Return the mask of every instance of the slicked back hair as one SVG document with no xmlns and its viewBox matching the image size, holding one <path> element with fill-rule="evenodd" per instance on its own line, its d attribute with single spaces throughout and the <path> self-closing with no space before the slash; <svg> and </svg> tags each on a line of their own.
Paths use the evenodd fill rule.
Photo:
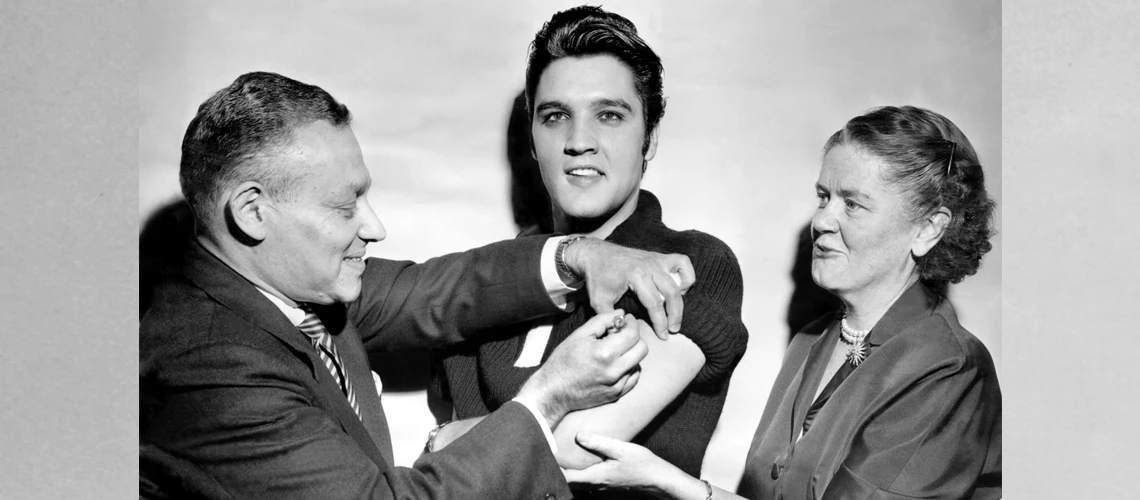
<svg viewBox="0 0 1140 500">
<path fill-rule="evenodd" d="M 260 181 L 270 195 L 281 200 L 290 199 L 295 193 L 295 189 L 309 172 L 273 161 L 274 153 L 291 143 L 294 129 L 323 119 L 338 128 L 348 126 L 352 120 L 348 108 L 319 87 L 306 84 L 271 72 L 254 72 L 241 75 L 231 84 L 215 93 L 199 106 L 184 135 L 180 168 L 180 182 L 183 194 L 193 211 L 200 230 L 221 215 L 217 210 L 222 195 L 226 189 L 246 180 Z"/>
<path fill-rule="evenodd" d="M 635 90 L 642 105 L 646 135 L 643 147 L 643 153 L 648 151 L 651 133 L 658 125 L 665 111 L 665 100 L 663 96 L 663 66 L 659 57 L 637 33 L 636 27 L 627 19 L 617 14 L 607 12 L 598 7 L 578 6 L 555 14 L 537 33 L 531 45 L 527 64 L 525 93 L 528 114 L 533 120 L 535 92 L 542 74 L 551 63 L 564 57 L 585 57 L 597 55 L 609 55 L 616 58 L 629 68 L 632 74 Z"/>
</svg>

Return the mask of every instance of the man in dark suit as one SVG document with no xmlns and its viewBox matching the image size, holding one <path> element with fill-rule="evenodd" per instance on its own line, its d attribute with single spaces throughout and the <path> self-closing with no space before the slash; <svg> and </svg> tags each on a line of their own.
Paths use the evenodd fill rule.
<svg viewBox="0 0 1140 500">
<path fill-rule="evenodd" d="M 196 239 L 180 268 L 167 274 L 140 326 L 140 496 L 235 498 L 562 498 L 571 496 L 553 456 L 551 431 L 568 412 L 612 401 L 637 384 L 637 364 L 647 352 L 636 331 L 644 322 L 621 328 L 622 311 L 605 312 L 578 330 L 522 388 L 517 397 L 445 450 L 425 454 L 410 468 L 393 467 L 390 435 L 367 357 L 367 352 L 453 344 L 489 327 L 516 323 L 570 308 L 565 294 L 584 281 L 595 309 L 606 311 L 629 289 L 650 307 L 659 335 L 680 329 L 681 292 L 692 284 L 692 267 L 684 256 L 639 252 L 592 239 L 520 238 L 429 260 L 423 264 L 364 258 L 367 243 L 384 239 L 384 228 L 366 199 L 371 180 L 351 128 L 349 111 L 324 90 L 271 73 L 249 73 L 203 102 L 184 137 L 180 181 L 197 223 Z"/>
</svg>

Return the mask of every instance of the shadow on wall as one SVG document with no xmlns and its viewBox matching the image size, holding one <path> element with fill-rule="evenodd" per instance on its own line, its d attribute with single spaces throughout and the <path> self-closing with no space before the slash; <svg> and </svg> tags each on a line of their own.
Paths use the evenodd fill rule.
<svg viewBox="0 0 1140 500">
<path fill-rule="evenodd" d="M 186 250 L 193 240 L 194 221 L 191 209 L 183 198 L 177 198 L 155 210 L 147 219 L 140 233 L 139 261 L 140 287 L 140 319 L 150 307 L 154 292 L 166 267 L 181 263 Z"/>
<path fill-rule="evenodd" d="M 542 233 L 549 233 L 553 232 L 550 198 L 542 181 L 539 166 L 532 153 L 530 134 L 530 120 L 526 109 L 524 92 L 520 91 L 514 100 L 507 128 L 506 153 L 511 173 L 511 205 L 515 224 L 520 231 L 533 226 L 538 225 Z"/>
<path fill-rule="evenodd" d="M 789 343 L 795 334 L 813 321 L 824 315 L 838 310 L 841 306 L 841 302 L 835 296 L 816 285 L 811 275 L 811 263 L 812 245 L 809 222 L 800 230 L 797 240 L 794 262 L 790 275 L 793 282 L 793 291 L 790 301 L 786 318 L 789 329 Z"/>
</svg>

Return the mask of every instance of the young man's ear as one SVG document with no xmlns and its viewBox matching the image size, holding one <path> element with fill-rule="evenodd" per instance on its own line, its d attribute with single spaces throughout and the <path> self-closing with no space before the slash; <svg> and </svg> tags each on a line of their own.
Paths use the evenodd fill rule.
<svg viewBox="0 0 1140 500">
<path fill-rule="evenodd" d="M 952 219 L 952 214 L 948 208 L 941 207 L 920 223 L 920 227 L 912 245 L 912 254 L 916 257 L 921 257 L 927 254 L 943 236 Z"/>
<path fill-rule="evenodd" d="M 244 242 L 256 244 L 265 239 L 267 235 L 267 207 L 269 200 L 262 185 L 255 181 L 246 181 L 237 185 L 233 190 L 228 193 L 226 212 L 227 224 L 234 237 Z"/>
<path fill-rule="evenodd" d="M 655 127 L 650 133 L 648 143 L 645 149 L 645 153 L 643 157 L 643 174 L 647 168 L 647 162 L 652 160 L 655 156 L 658 142 L 658 133 L 659 127 Z"/>
</svg>

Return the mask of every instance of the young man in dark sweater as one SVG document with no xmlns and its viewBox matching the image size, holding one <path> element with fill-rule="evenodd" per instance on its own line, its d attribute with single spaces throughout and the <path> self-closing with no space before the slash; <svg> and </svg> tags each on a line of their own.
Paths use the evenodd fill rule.
<svg viewBox="0 0 1140 500">
<path fill-rule="evenodd" d="M 640 189 L 641 179 L 657 148 L 658 124 L 664 112 L 661 61 L 626 18 L 592 7 L 579 7 L 555 14 L 536 35 L 529 57 L 526 79 L 526 101 L 531 123 L 532 150 L 553 205 L 549 229 L 530 228 L 523 235 L 552 231 L 570 235 L 562 244 L 575 245 L 580 237 L 603 239 L 628 247 L 688 255 L 696 273 L 696 283 L 685 296 L 685 324 L 679 335 L 661 341 L 646 329 L 641 336 L 651 348 L 642 365 L 639 386 L 615 403 L 569 414 L 554 434 L 558 445 L 557 458 L 563 468 L 582 468 L 602 460 L 578 446 L 574 438 L 579 430 L 588 430 L 641 444 L 690 474 L 699 474 L 704 453 L 722 410 L 732 372 L 747 347 L 747 332 L 741 320 L 742 276 L 734 254 L 720 239 L 698 231 L 672 231 L 661 222 L 661 206 L 654 195 Z M 442 427 L 434 444 L 439 449 L 513 397 L 527 377 L 542 365 L 561 341 L 595 314 L 584 297 L 569 302 L 567 314 L 502 328 L 447 352 L 437 377 L 439 396 L 453 404 L 455 418 L 465 419 Z M 628 293 L 618 304 L 639 319 L 648 319 L 636 296 Z"/>
</svg>

